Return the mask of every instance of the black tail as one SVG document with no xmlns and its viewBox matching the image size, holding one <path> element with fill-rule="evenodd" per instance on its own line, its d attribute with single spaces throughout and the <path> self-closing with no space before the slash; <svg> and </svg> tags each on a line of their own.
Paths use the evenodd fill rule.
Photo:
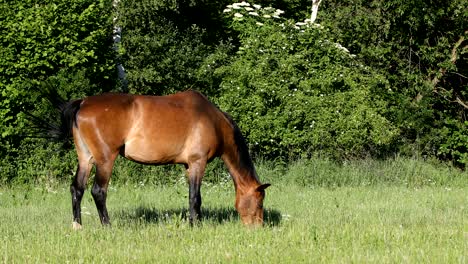
<svg viewBox="0 0 468 264">
<path fill-rule="evenodd" d="M 72 136 L 72 128 L 75 123 L 76 125 L 76 115 L 80 107 L 82 99 L 67 101 L 60 96 L 55 89 L 49 89 L 51 88 L 45 90 L 43 94 L 58 113 L 55 114 L 55 118 L 47 117 L 41 117 L 31 113 L 25 112 L 32 124 L 30 137 L 48 138 L 63 142 L 65 147 L 69 147 L 69 140 Z M 61 115 L 59 121 L 58 120 L 57 115 Z"/>
<path fill-rule="evenodd" d="M 76 123 L 76 115 L 81 106 L 82 99 L 75 100 L 69 101 L 61 105 L 59 109 L 60 113 L 60 122 L 59 126 L 56 126 L 54 130 L 49 130 L 49 134 L 53 136 L 59 140 L 66 141 L 72 137 L 72 128 Z"/>
</svg>

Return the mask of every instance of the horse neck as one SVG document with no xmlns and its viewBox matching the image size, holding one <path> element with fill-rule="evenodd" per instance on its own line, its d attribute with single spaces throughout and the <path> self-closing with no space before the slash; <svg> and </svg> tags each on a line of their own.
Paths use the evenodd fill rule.
<svg viewBox="0 0 468 264">
<path fill-rule="evenodd" d="M 257 176 L 257 173 L 248 153 L 243 153 L 239 151 L 232 151 L 234 152 L 225 153 L 222 158 L 227 167 L 232 178 L 235 184 L 236 192 L 244 193 L 249 191 L 250 189 L 255 188 L 261 184 Z"/>
<path fill-rule="evenodd" d="M 235 185 L 237 194 L 241 194 L 247 192 L 251 189 L 257 187 L 261 184 L 257 176 L 256 171 L 250 156 L 246 142 L 238 126 L 229 114 L 223 112 L 224 116 L 229 128 L 225 130 L 224 146 L 224 150 L 221 156 L 230 173 Z"/>
</svg>

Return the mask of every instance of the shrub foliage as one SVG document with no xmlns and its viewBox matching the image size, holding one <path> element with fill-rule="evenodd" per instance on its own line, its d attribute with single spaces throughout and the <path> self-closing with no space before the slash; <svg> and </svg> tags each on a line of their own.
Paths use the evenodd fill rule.
<svg viewBox="0 0 468 264">
<path fill-rule="evenodd" d="M 0 3 L 0 92 L 0 183 L 10 181 L 27 182 L 44 176 L 72 175 L 72 165 L 57 169 L 55 165 L 73 162 L 73 155 L 58 151 L 46 141 L 23 138 L 28 126 L 23 111 L 46 116 L 52 113 L 38 88 L 46 80 L 65 97 L 72 98 L 114 90 L 143 94 L 166 94 L 191 88 L 202 91 L 223 110 L 232 114 L 241 127 L 255 156 L 286 160 L 311 157 L 318 154 L 341 161 L 365 157 L 383 157 L 395 154 L 437 157 L 465 167 L 468 162 L 466 129 L 468 102 L 467 75 L 468 16 L 465 0 L 445 1 L 358 0 L 349 2 L 326 0 L 320 5 L 317 24 L 302 20 L 310 15 L 310 1 L 291 0 L 232 3 L 226 0 L 210 1 L 121 0 L 115 9 L 111 0 L 52 0 L 47 2 L 26 0 Z M 115 61 L 123 63 L 128 79 L 128 90 L 117 83 Z M 112 36 L 115 23 L 122 28 L 122 37 L 118 54 L 114 51 Z M 142 168 L 123 164 L 128 171 L 137 173 Z"/>
<path fill-rule="evenodd" d="M 373 72 L 358 61 L 343 47 L 334 41 L 328 31 L 320 26 L 301 22 L 295 24 L 288 20 L 281 18 L 282 10 L 254 5 L 245 4 L 230 6 L 225 11 L 232 22 L 232 28 L 239 33 L 240 45 L 237 53 L 228 64 L 218 68 L 215 73 L 221 81 L 221 95 L 218 100 L 220 106 L 233 115 L 240 124 L 249 139 L 254 151 L 270 157 L 291 157 L 304 156 L 319 151 L 340 159 L 364 156 L 377 153 L 380 149 L 392 143 L 398 132 L 396 128 L 385 116 L 387 103 L 378 96 L 389 88 L 388 83 L 383 76 Z"/>
</svg>

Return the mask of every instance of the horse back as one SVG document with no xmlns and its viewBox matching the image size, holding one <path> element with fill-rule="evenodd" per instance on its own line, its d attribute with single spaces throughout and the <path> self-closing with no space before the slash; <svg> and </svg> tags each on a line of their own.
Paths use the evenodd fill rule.
<svg viewBox="0 0 468 264">
<path fill-rule="evenodd" d="M 227 124 L 226 119 L 220 110 L 199 93 L 194 91 L 188 91 L 172 95 L 164 96 L 149 96 L 118 94 L 108 94 L 84 98 L 77 116 L 77 120 L 80 136 L 84 138 L 94 157 L 104 151 L 115 153 L 119 152 L 127 158 L 138 162 L 155 164 L 178 163 L 189 163 L 190 159 L 203 158 L 210 159 L 219 153 L 222 147 Z"/>
<path fill-rule="evenodd" d="M 201 94 L 195 91 L 187 91 L 167 96 L 137 96 L 135 100 L 137 107 L 138 118 L 125 146 L 125 156 L 129 157 L 136 153 L 136 160 L 151 163 L 187 163 L 200 158 L 209 160 L 220 153 L 224 141 L 223 128 L 226 124 L 222 112 Z M 134 150 L 137 145 L 138 153 Z"/>
</svg>

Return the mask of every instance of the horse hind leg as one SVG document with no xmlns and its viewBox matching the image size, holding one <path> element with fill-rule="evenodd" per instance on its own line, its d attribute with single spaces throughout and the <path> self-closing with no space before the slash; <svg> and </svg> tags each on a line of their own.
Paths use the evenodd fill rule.
<svg viewBox="0 0 468 264">
<path fill-rule="evenodd" d="M 71 197 L 72 195 L 72 200 L 73 222 L 72 226 L 74 230 L 81 229 L 82 220 L 81 222 L 81 201 L 84 194 L 89 176 L 92 166 L 92 164 L 86 161 L 82 161 L 84 162 L 79 162 L 78 168 L 74 179 L 70 187 Z"/>
<path fill-rule="evenodd" d="M 109 181 L 111 176 L 115 158 L 100 164 L 96 164 L 96 172 L 95 181 L 92 188 L 91 192 L 95 202 L 102 225 L 110 225 L 110 221 L 106 204 L 107 193 Z"/>
</svg>

